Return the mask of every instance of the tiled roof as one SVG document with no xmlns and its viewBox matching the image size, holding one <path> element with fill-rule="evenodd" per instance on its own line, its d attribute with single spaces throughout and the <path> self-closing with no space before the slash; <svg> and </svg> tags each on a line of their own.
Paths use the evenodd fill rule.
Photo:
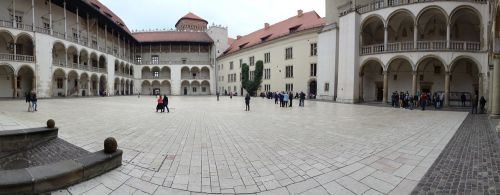
<svg viewBox="0 0 500 195">
<path fill-rule="evenodd" d="M 235 39 L 233 38 L 228 38 L 228 45 L 232 45 L 234 43 Z"/>
<path fill-rule="evenodd" d="M 139 42 L 193 42 L 212 43 L 213 41 L 208 35 L 206 32 L 194 32 L 172 31 L 160 31 L 158 32 L 142 32 L 132 33 L 132 36 L 136 38 Z"/>
<path fill-rule="evenodd" d="M 268 41 L 289 35 L 295 32 L 323 26 L 325 23 L 325 19 L 320 17 L 315 11 L 311 11 L 306 13 L 300 14 L 277 23 L 263 28 L 244 36 L 240 37 L 232 42 L 232 44 L 229 40 L 230 46 L 224 53 L 221 57 L 225 56 L 243 49 L 251 47 Z"/>
<path fill-rule="evenodd" d="M 208 24 L 208 22 L 204 19 L 196 15 L 191 12 L 189 12 L 189 13 L 179 19 L 175 26 L 177 26 L 180 21 L 184 19 L 189 19 L 202 21 Z"/>
<path fill-rule="evenodd" d="M 120 18 L 115 14 L 108 8 L 103 4 L 98 1 L 100 0 L 87 0 L 86 2 L 96 9 L 100 11 L 101 13 L 102 14 L 108 17 L 119 26 L 124 30 L 130 34 L 130 31 L 121 18 Z"/>
</svg>

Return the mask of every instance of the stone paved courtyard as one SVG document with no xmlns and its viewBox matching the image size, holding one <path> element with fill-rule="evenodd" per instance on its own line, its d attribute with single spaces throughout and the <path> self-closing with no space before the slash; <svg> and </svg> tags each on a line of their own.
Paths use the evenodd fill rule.
<svg viewBox="0 0 500 195">
<path fill-rule="evenodd" d="M 292 108 L 279 108 L 273 101 L 256 98 L 252 100 L 252 112 L 245 112 L 243 99 L 222 97 L 220 103 L 213 97 L 170 97 L 171 114 L 154 113 L 155 99 L 151 97 L 114 97 L 108 98 L 57 99 L 39 101 L 39 112 L 28 113 L 24 101 L 0 101 L 0 130 L 42 126 L 49 117 L 55 119 L 60 137 L 69 142 L 92 152 L 101 150 L 103 141 L 106 137 L 113 136 L 118 140 L 119 148 L 124 151 L 123 166 L 102 176 L 54 193 L 57 194 L 188 194 L 197 192 L 208 193 L 318 194 L 409 194 L 431 166 L 468 114 L 457 112 L 427 112 L 358 105 L 336 104 L 321 102 L 306 102 L 306 108 L 296 107 L 298 100 Z"/>
</svg>

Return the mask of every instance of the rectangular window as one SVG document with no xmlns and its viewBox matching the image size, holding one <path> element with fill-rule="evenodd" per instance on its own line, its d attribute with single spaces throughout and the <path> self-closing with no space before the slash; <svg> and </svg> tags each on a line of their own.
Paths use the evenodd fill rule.
<svg viewBox="0 0 500 195">
<path fill-rule="evenodd" d="M 230 65 L 230 70 L 233 70 L 234 66 L 233 68 L 233 62 L 231 60 Z"/>
<path fill-rule="evenodd" d="M 228 74 L 228 83 L 232 82 L 231 81 L 231 76 L 232 75 Z"/>
<path fill-rule="evenodd" d="M 286 84 L 286 91 L 288 92 L 293 91 L 293 83 L 290 83 Z"/>
<path fill-rule="evenodd" d="M 266 84 L 264 85 L 265 91 L 271 91 L 270 84 Z"/>
<path fill-rule="evenodd" d="M 271 78 L 271 69 L 264 69 L 264 79 L 268 80 L 269 79 Z"/>
<path fill-rule="evenodd" d="M 250 71 L 249 74 L 249 80 L 252 80 L 253 82 L 254 78 L 254 71 Z"/>
<path fill-rule="evenodd" d="M 151 63 L 154 64 L 159 64 L 159 56 L 157 55 L 152 55 L 151 59 Z"/>
<path fill-rule="evenodd" d="M 285 77 L 288 78 L 293 78 L 293 66 L 286 66 L 286 73 Z"/>
<path fill-rule="evenodd" d="M 43 28 L 46 29 L 50 29 L 50 24 L 48 22 L 44 22 L 43 24 Z"/>
<path fill-rule="evenodd" d="M 291 47 L 287 48 L 286 47 L 285 54 L 285 58 L 286 60 L 294 58 L 293 57 L 293 48 Z"/>
<path fill-rule="evenodd" d="M 325 83 L 324 87 L 324 91 L 327 92 L 329 91 L 329 83 Z"/>
<path fill-rule="evenodd" d="M 243 61 L 241 58 L 239 61 L 240 69 L 242 67 Z"/>
<path fill-rule="evenodd" d="M 310 76 L 315 77 L 316 77 L 317 69 L 317 65 L 316 63 L 312 63 L 310 66 Z"/>
<path fill-rule="evenodd" d="M 153 72 L 154 79 L 155 78 L 159 78 L 159 73 L 160 72 L 157 71 Z"/>
<path fill-rule="evenodd" d="M 311 43 L 310 48 L 310 55 L 313 56 L 317 56 L 317 43 Z"/>
<path fill-rule="evenodd" d="M 202 92 L 206 92 L 206 87 L 202 87 Z"/>
<path fill-rule="evenodd" d="M 57 87 L 58 89 L 62 89 L 63 87 L 63 79 L 61 78 L 57 78 Z"/>
<path fill-rule="evenodd" d="M 270 52 L 266 53 L 264 55 L 264 63 L 270 63 Z"/>
<path fill-rule="evenodd" d="M 136 57 L 136 63 L 138 64 L 142 64 L 142 57 L 138 55 Z"/>
<path fill-rule="evenodd" d="M 254 56 L 253 56 L 249 58 L 249 65 L 252 66 L 254 65 Z"/>
<path fill-rule="evenodd" d="M 198 88 L 194 87 L 192 89 L 195 94 L 197 90 L 197 89 Z"/>
</svg>

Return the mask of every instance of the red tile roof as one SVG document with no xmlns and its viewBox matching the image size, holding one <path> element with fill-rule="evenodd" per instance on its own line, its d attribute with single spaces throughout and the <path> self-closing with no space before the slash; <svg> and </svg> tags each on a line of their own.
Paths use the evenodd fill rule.
<svg viewBox="0 0 500 195">
<path fill-rule="evenodd" d="M 174 25 L 177 26 L 181 20 L 185 19 L 189 19 L 202 21 L 208 24 L 208 22 L 204 19 L 196 15 L 191 12 L 189 12 L 189 13 L 179 19 L 177 23 Z"/>
<path fill-rule="evenodd" d="M 235 39 L 233 38 L 228 38 L 228 45 L 232 45 L 234 43 Z"/>
<path fill-rule="evenodd" d="M 325 23 L 325 19 L 320 17 L 314 10 L 310 12 L 304 13 L 301 16 L 297 15 L 272 25 L 266 28 L 265 27 L 249 34 L 241 37 L 233 41 L 230 46 L 221 57 L 223 57 L 230 54 L 259 44 L 268 41 L 286 36 L 295 32 L 323 26 Z"/>
<path fill-rule="evenodd" d="M 158 32 L 142 32 L 132 33 L 132 36 L 135 38 L 140 42 L 193 42 L 212 43 L 213 41 L 208 35 L 206 32 L 193 32 L 171 31 L 160 31 Z"/>
<path fill-rule="evenodd" d="M 86 2 L 90 4 L 93 7 L 101 12 L 101 14 L 108 16 L 109 18 L 124 30 L 130 34 L 130 31 L 121 18 L 120 18 L 113 12 L 103 4 L 98 1 L 100 0 L 87 0 Z"/>
</svg>

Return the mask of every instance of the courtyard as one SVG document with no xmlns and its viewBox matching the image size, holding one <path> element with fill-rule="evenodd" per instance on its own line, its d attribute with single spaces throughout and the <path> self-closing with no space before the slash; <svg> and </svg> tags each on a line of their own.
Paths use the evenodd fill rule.
<svg viewBox="0 0 500 195">
<path fill-rule="evenodd" d="M 185 97 L 173 96 L 169 98 L 171 113 L 155 113 L 155 98 L 150 96 L 129 96 L 124 97 L 67 99 L 48 99 L 39 101 L 39 112 L 29 114 L 24 101 L 0 101 L 0 130 L 44 126 L 45 121 L 50 118 L 54 119 L 59 130 L 59 136 L 69 142 L 92 152 L 102 150 L 103 140 L 108 137 L 115 137 L 124 153 L 122 166 L 104 175 L 57 192 L 54 194 L 142 194 L 209 193 L 328 194 L 410 194 L 436 160 L 467 116 L 468 113 L 410 110 L 370 106 L 306 101 L 306 107 L 297 107 L 299 101 L 294 101 L 294 108 L 281 108 L 272 100 L 253 98 L 250 112 L 244 112 L 244 100 L 240 97 L 221 97 L 220 102 L 214 97 Z"/>
</svg>

